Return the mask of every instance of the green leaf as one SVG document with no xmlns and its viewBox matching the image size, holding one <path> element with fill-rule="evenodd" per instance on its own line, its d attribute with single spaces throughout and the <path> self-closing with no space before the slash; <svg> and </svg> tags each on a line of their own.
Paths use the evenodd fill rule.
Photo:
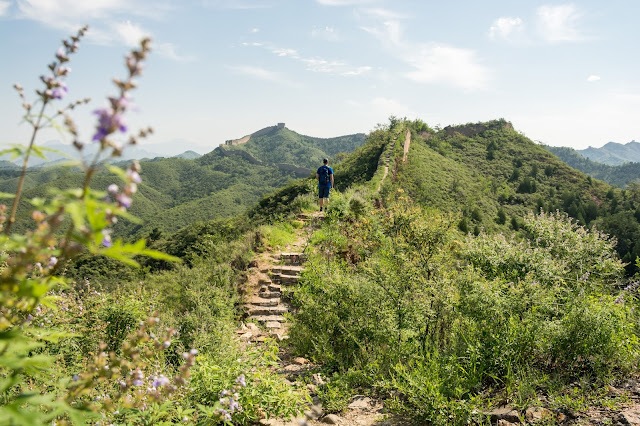
<svg viewBox="0 0 640 426">
<path fill-rule="evenodd" d="M 7 198 L 15 198 L 15 194 L 10 193 L 0 192 L 0 199 Z"/>
<path fill-rule="evenodd" d="M 128 179 L 125 170 L 122 169 L 116 166 L 109 165 L 107 166 L 110 172 L 116 175 L 126 182 Z"/>
</svg>

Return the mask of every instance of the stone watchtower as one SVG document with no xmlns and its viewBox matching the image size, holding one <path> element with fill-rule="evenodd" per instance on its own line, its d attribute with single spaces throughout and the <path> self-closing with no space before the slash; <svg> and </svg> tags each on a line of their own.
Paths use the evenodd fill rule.
<svg viewBox="0 0 640 426">
<path fill-rule="evenodd" d="M 279 129 L 283 129 L 285 127 L 285 123 L 277 123 L 278 130 Z"/>
</svg>

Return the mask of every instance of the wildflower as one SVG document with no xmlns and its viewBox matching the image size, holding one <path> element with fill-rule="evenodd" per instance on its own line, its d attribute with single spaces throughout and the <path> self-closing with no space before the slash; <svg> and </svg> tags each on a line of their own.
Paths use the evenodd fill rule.
<svg viewBox="0 0 640 426">
<path fill-rule="evenodd" d="M 103 238 L 101 244 L 102 242 L 102 245 L 108 248 L 112 246 L 112 242 L 111 238 L 110 233 L 111 230 L 107 229 L 103 229 L 105 230 L 102 230 Z"/>
<path fill-rule="evenodd" d="M 238 384 L 243 387 L 247 387 L 246 386 L 245 376 L 242 374 L 237 378 L 235 383 Z"/>
<path fill-rule="evenodd" d="M 57 257 L 53 256 L 50 259 L 48 266 L 49 268 L 53 267 L 57 264 L 58 260 Z"/>
<path fill-rule="evenodd" d="M 166 376 L 162 375 L 161 375 L 156 378 L 155 378 L 153 382 L 153 386 L 157 388 L 158 387 L 169 385 L 170 381 Z"/>
<path fill-rule="evenodd" d="M 144 381 L 137 379 L 132 382 L 132 384 L 135 386 L 140 386 L 144 383 L 142 382 Z"/>
<path fill-rule="evenodd" d="M 128 169 L 126 174 L 133 183 L 141 183 L 142 180 L 138 172 L 134 170 Z"/>
<path fill-rule="evenodd" d="M 64 62 L 68 61 L 68 57 L 67 57 L 66 53 L 62 47 L 59 47 L 55 55 L 56 57 L 59 61 Z"/>
<path fill-rule="evenodd" d="M 111 108 L 103 108 L 94 111 L 94 114 L 98 115 L 98 125 L 96 129 L 96 132 L 92 139 L 94 141 L 102 141 L 110 134 L 116 131 L 119 131 L 123 133 L 127 131 L 127 128 L 123 116 Z"/>
<path fill-rule="evenodd" d="M 77 375 L 73 375 L 72 379 L 73 381 L 77 381 L 79 380 L 79 376 L 76 374 Z"/>
<path fill-rule="evenodd" d="M 171 341 L 167 340 L 165 341 L 164 341 L 162 346 L 164 347 L 162 348 L 166 348 L 165 349 L 169 347 L 171 343 Z"/>
<path fill-rule="evenodd" d="M 198 353 L 197 349 L 191 349 L 189 353 L 193 356 L 196 356 Z"/>
<path fill-rule="evenodd" d="M 114 184 L 110 184 L 107 189 L 110 195 L 115 195 L 119 192 L 119 188 L 118 185 Z"/>
<path fill-rule="evenodd" d="M 51 97 L 55 99 L 62 99 L 64 96 L 68 91 L 67 87 L 65 86 L 61 86 L 56 88 L 51 91 Z"/>
<path fill-rule="evenodd" d="M 116 200 L 121 207 L 128 208 L 131 206 L 132 200 L 130 197 L 125 194 L 119 194 L 116 196 Z"/>
</svg>

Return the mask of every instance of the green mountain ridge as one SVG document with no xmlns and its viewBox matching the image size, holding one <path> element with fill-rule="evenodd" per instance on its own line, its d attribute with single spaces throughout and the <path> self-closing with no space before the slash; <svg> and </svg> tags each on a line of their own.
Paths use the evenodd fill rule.
<svg viewBox="0 0 640 426">
<path fill-rule="evenodd" d="M 348 153 L 364 142 L 364 134 L 325 139 L 299 135 L 291 130 L 278 128 L 259 132 L 259 138 L 248 145 L 249 150 L 221 146 L 206 154 L 193 159 L 160 157 L 141 161 L 142 171 L 142 182 L 138 187 L 130 212 L 142 220 L 143 224 L 135 224 L 125 220 L 119 221 L 114 228 L 114 236 L 132 237 L 147 235 L 156 228 L 162 232 L 172 233 L 191 223 L 240 214 L 259 201 L 262 196 L 285 185 L 292 180 L 312 174 L 311 164 L 320 165 L 322 157 L 331 157 L 340 152 Z M 30 168 L 25 178 L 24 193 L 19 211 L 25 214 L 29 208 L 28 200 L 37 197 L 49 197 L 51 189 L 62 189 L 81 186 L 81 174 L 67 167 Z M 0 192 L 15 192 L 20 170 L 10 167 L 0 170 Z M 92 183 L 94 189 L 104 190 L 118 180 L 103 171 L 98 173 Z M 28 219 L 24 217 L 17 224 L 16 230 L 20 230 L 28 224 Z M 127 162 L 118 162 L 122 167 Z"/>
<path fill-rule="evenodd" d="M 420 205 L 457 215 L 459 228 L 467 232 L 511 232 L 519 229 L 525 216 L 531 213 L 562 211 L 567 213 L 581 225 L 595 227 L 616 237 L 621 258 L 629 264 L 629 271 L 635 270 L 634 260 L 640 253 L 640 218 L 640 190 L 632 189 L 628 191 L 617 189 L 569 166 L 544 148 L 517 132 L 509 122 L 501 119 L 489 122 L 447 127 L 438 131 L 430 129 L 422 122 L 393 122 L 387 129 L 371 132 L 367 137 L 367 143 L 335 167 L 336 185 L 348 186 L 360 182 L 375 186 L 380 179 L 384 151 L 391 154 L 389 176 L 381 187 L 382 198 L 388 197 L 399 192 Z M 262 211 L 273 214 L 286 208 L 279 199 L 291 201 L 308 189 L 304 184 L 294 184 L 262 200 L 251 213 L 257 215 Z M 407 163 L 402 162 L 402 146 L 407 128 L 411 133 L 411 143 Z"/>
<path fill-rule="evenodd" d="M 640 182 L 640 162 L 627 162 L 617 165 L 611 165 L 598 162 L 584 157 L 581 152 L 572 148 L 564 147 L 560 147 L 544 146 L 544 148 L 551 152 L 568 165 L 585 173 L 595 178 L 620 187 L 624 187 L 630 183 L 635 182 Z"/>
<path fill-rule="evenodd" d="M 593 161 L 613 166 L 621 165 L 630 162 L 640 162 L 640 142 L 632 141 L 625 144 L 614 142 L 610 142 L 599 148 L 589 147 L 578 151 L 582 156 Z"/>
</svg>

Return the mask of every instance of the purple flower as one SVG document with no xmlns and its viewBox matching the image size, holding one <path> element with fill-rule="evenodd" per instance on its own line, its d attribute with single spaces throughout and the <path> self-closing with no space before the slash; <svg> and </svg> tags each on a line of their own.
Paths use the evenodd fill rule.
<svg viewBox="0 0 640 426">
<path fill-rule="evenodd" d="M 53 255 L 50 259 L 50 261 L 48 267 L 52 267 L 56 265 L 58 261 L 58 259 L 54 256 Z"/>
<path fill-rule="evenodd" d="M 170 380 L 165 376 L 163 375 L 159 375 L 161 376 L 156 377 L 153 382 L 153 387 L 159 387 L 168 385 L 170 382 Z"/>
<path fill-rule="evenodd" d="M 135 184 L 141 183 L 142 180 L 138 172 L 131 170 L 127 170 L 127 174 L 129 178 L 130 178 L 132 182 L 137 183 Z"/>
<path fill-rule="evenodd" d="M 143 383 L 143 381 L 139 379 L 137 379 L 132 382 L 132 384 L 135 386 L 141 386 Z"/>
<path fill-rule="evenodd" d="M 246 386 L 245 376 L 242 374 L 237 378 L 235 383 L 238 384 L 243 387 L 247 387 Z"/>
<path fill-rule="evenodd" d="M 118 185 L 114 184 L 110 184 L 107 189 L 108 191 L 111 195 L 115 195 L 119 192 L 119 188 Z"/>
<path fill-rule="evenodd" d="M 62 61 L 68 59 L 64 50 L 62 47 L 59 47 L 59 48 L 56 53 L 56 58 Z"/>
<path fill-rule="evenodd" d="M 72 381 L 73 379 L 73 381 L 77 381 L 79 380 L 79 376 L 77 375 L 73 375 Z"/>
<path fill-rule="evenodd" d="M 116 200 L 120 206 L 127 208 L 129 208 L 132 202 L 132 199 L 128 196 L 124 194 L 119 194 L 116 196 Z"/>
<path fill-rule="evenodd" d="M 51 97 L 55 99 L 62 99 L 64 96 L 68 91 L 68 90 L 65 86 L 61 86 L 54 89 L 52 91 Z"/>
<path fill-rule="evenodd" d="M 108 230 L 106 229 L 102 231 L 103 237 L 102 241 L 102 245 L 108 248 L 112 247 L 112 243 L 110 234 L 110 230 Z"/>
<path fill-rule="evenodd" d="M 236 411 L 239 407 L 239 405 L 233 398 L 229 398 L 229 411 L 232 413 Z"/>
<path fill-rule="evenodd" d="M 94 141 L 101 141 L 108 135 L 118 130 L 123 133 L 127 131 L 127 128 L 123 116 L 115 112 L 110 108 L 102 108 L 94 111 L 94 114 L 98 115 L 98 123 L 95 134 L 93 138 Z"/>
</svg>

